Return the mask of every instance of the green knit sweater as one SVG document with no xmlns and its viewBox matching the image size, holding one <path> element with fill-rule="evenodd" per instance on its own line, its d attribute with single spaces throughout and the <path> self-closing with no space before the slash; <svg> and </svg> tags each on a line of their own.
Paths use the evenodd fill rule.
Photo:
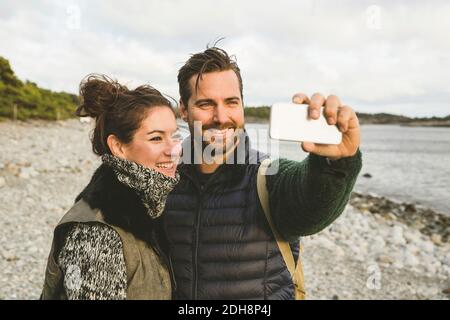
<svg viewBox="0 0 450 320">
<path fill-rule="evenodd" d="M 300 162 L 283 159 L 278 160 L 279 169 L 277 174 L 266 176 L 269 195 L 270 208 L 275 227 L 286 240 L 293 241 L 299 237 L 313 234 L 322 230 L 333 222 L 343 211 L 349 199 L 352 190 L 362 166 L 362 156 L 359 150 L 354 156 L 340 159 L 336 161 L 329 161 L 323 157 L 311 154 L 304 160 Z"/>
</svg>

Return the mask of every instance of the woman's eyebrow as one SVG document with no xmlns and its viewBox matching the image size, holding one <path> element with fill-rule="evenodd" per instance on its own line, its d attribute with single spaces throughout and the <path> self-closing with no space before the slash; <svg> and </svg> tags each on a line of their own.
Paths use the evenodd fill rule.
<svg viewBox="0 0 450 320">
<path fill-rule="evenodd" d="M 151 131 L 146 133 L 146 134 L 159 133 L 165 133 L 165 131 L 163 130 L 153 130 Z"/>
<path fill-rule="evenodd" d="M 156 130 L 153 130 L 149 132 L 145 133 L 148 134 L 157 133 L 161 133 L 163 134 L 167 132 L 164 130 L 154 129 Z M 178 128 L 177 126 L 174 131 L 173 129 L 172 132 L 176 132 L 180 130 L 179 126 Z"/>
</svg>

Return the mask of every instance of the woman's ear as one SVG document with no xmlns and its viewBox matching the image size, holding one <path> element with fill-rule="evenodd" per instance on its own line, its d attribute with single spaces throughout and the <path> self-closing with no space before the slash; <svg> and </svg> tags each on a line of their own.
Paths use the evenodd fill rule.
<svg viewBox="0 0 450 320">
<path fill-rule="evenodd" d="M 186 107 L 182 101 L 181 99 L 179 104 L 180 114 L 182 118 L 185 122 L 188 122 L 188 116 L 187 105 Z"/>
<path fill-rule="evenodd" d="M 126 159 L 126 154 L 125 150 L 124 145 L 115 135 L 111 134 L 110 134 L 107 139 L 107 143 L 110 150 L 113 155 L 120 158 L 125 159 Z"/>
</svg>

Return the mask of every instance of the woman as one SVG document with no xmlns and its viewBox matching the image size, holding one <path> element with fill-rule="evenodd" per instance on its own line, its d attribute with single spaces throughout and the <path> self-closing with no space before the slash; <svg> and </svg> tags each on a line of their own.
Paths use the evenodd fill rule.
<svg viewBox="0 0 450 320">
<path fill-rule="evenodd" d="M 41 298 L 46 299 L 171 299 L 170 261 L 163 253 L 163 244 L 158 217 L 162 214 L 167 196 L 179 180 L 176 167 L 181 149 L 175 114 L 168 99 L 151 86 L 141 86 L 132 90 L 104 76 L 91 75 L 80 84 L 81 103 L 77 110 L 77 116 L 89 116 L 96 119 L 92 140 L 93 152 L 101 157 L 102 163 L 95 172 L 90 182 L 76 199 L 76 203 L 65 215 L 55 229 L 53 242 L 47 266 L 44 287 Z"/>
</svg>

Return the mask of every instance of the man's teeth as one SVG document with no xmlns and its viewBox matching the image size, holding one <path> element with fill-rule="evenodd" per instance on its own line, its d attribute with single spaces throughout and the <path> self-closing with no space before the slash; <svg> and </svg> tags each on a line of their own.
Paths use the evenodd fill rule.
<svg viewBox="0 0 450 320">
<path fill-rule="evenodd" d="M 215 129 L 211 129 L 211 132 L 214 134 L 225 134 L 228 130 L 232 130 L 232 128 L 230 128 L 221 130 Z"/>
<path fill-rule="evenodd" d="M 160 168 L 169 169 L 173 168 L 174 164 L 173 162 L 167 162 L 165 163 L 160 163 L 156 164 L 156 167 Z"/>
</svg>

